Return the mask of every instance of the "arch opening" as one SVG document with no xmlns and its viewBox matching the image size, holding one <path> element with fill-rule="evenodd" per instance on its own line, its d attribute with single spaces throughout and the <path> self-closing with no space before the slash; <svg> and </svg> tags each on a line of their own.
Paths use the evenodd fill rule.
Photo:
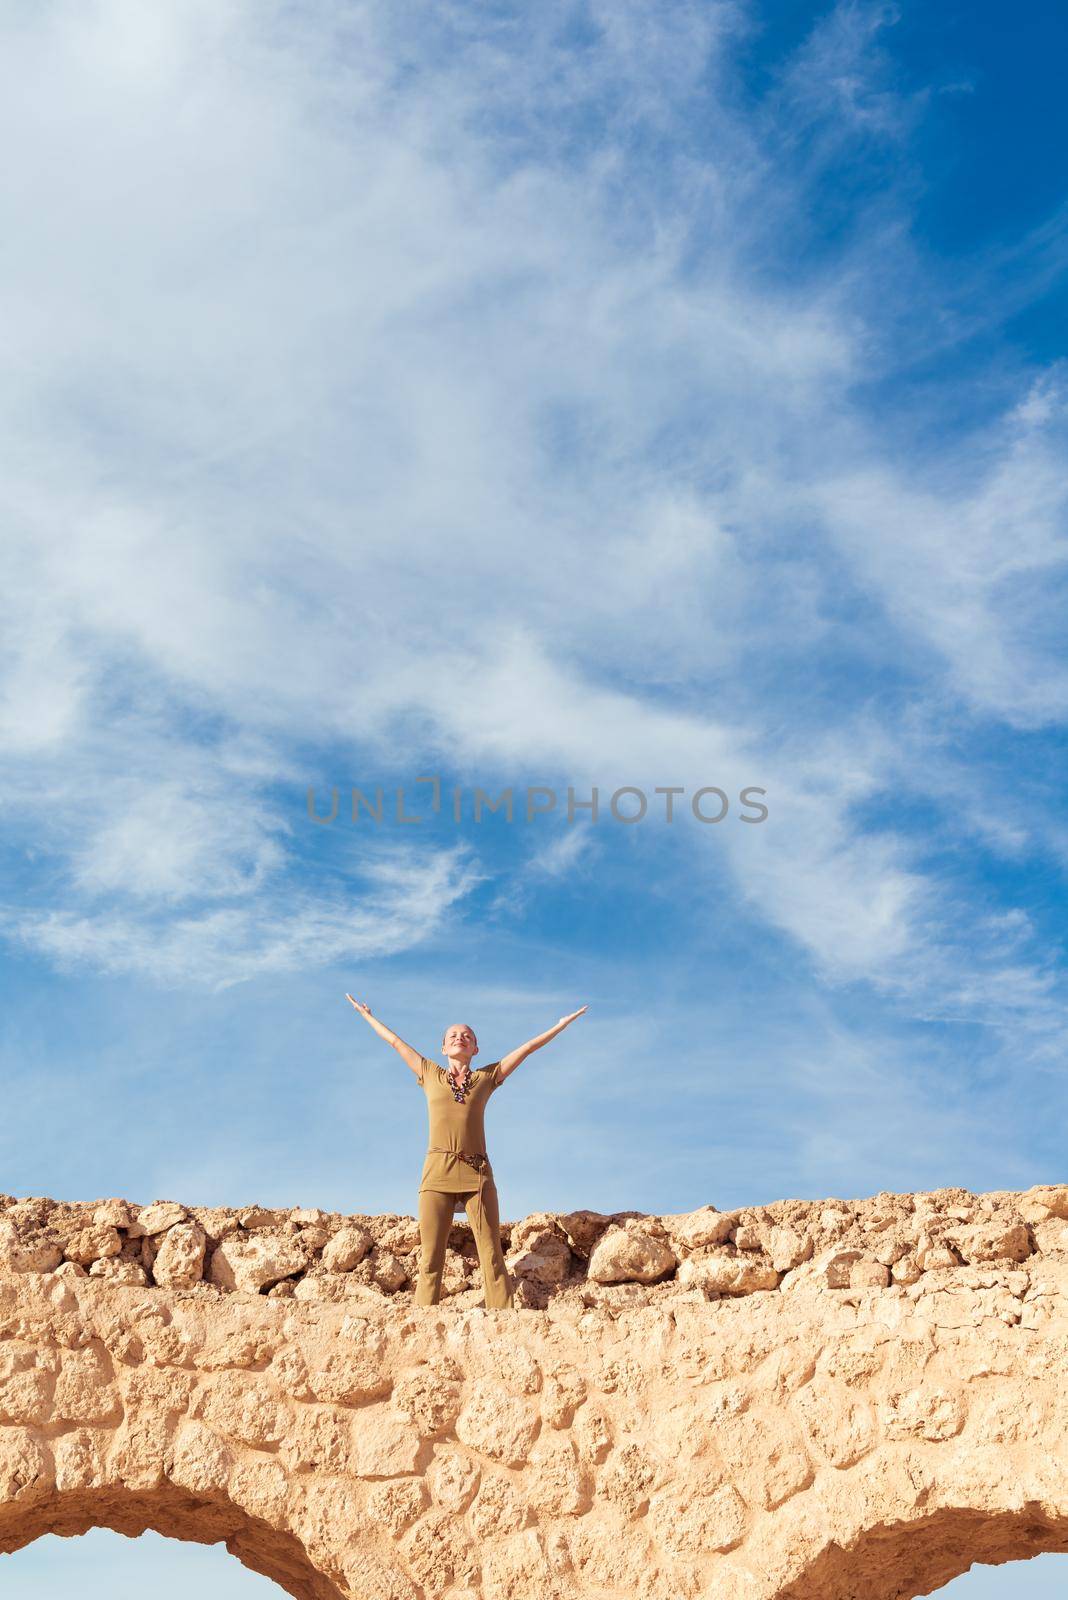
<svg viewBox="0 0 1068 1600">
<path fill-rule="evenodd" d="M 1068 1515 L 1056 1515 L 1037 1501 L 1010 1511 L 992 1512 L 971 1508 L 942 1507 L 919 1519 L 871 1527 L 848 1548 L 832 1542 L 818 1554 L 803 1574 L 779 1591 L 776 1600 L 897 1600 L 914 1600 L 934 1593 L 976 1565 L 996 1566 L 1046 1553 L 1068 1553 Z"/>
<path fill-rule="evenodd" d="M 57 1493 L 54 1487 L 36 1497 L 10 1501 L 0 1507 L 0 1557 L 13 1554 L 47 1533 L 71 1538 L 100 1527 L 135 1538 L 148 1531 L 186 1542 L 223 1545 L 246 1568 L 267 1578 L 297 1600 L 345 1600 L 346 1592 L 330 1574 L 316 1567 L 298 1537 L 254 1515 L 225 1496 L 198 1495 L 165 1480 L 151 1490 L 135 1490 L 112 1484 Z"/>
</svg>

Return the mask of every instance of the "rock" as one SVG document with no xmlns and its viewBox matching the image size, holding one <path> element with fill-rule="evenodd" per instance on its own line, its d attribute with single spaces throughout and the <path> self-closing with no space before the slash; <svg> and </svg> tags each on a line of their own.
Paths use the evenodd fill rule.
<svg viewBox="0 0 1068 1600">
<path fill-rule="evenodd" d="M 607 1215 L 587 1210 L 579 1210 L 551 1219 L 548 1213 L 536 1213 L 539 1225 L 544 1226 L 547 1219 L 556 1222 L 568 1241 L 570 1248 L 580 1257 L 587 1258 L 597 1240 L 613 1220 Z M 520 1239 L 514 1239 L 510 1242 L 516 1247 L 521 1243 Z"/>
<path fill-rule="evenodd" d="M 790 1227 L 774 1227 L 770 1232 L 767 1249 L 767 1253 L 776 1271 L 783 1273 L 791 1270 L 811 1258 L 813 1251 L 813 1241 L 810 1233 L 801 1233 Z"/>
<path fill-rule="evenodd" d="M 64 1260 L 52 1270 L 51 1276 L 62 1279 L 71 1277 L 84 1278 L 88 1276 L 86 1268 L 76 1263 Z"/>
<path fill-rule="evenodd" d="M 1037 1223 L 1032 1229 L 1036 1250 L 1043 1254 L 1068 1254 L 1068 1219 L 1053 1216 Z"/>
<path fill-rule="evenodd" d="M 538 1410 L 532 1402 L 512 1395 L 503 1386 L 487 1381 L 478 1381 L 473 1386 L 470 1399 L 455 1421 L 455 1432 L 459 1441 L 480 1453 L 507 1466 L 517 1467 L 522 1465 L 541 1424 Z"/>
<path fill-rule="evenodd" d="M 302 1225 L 299 1230 L 299 1236 L 302 1244 L 310 1255 L 320 1252 L 331 1237 L 329 1229 L 325 1225 L 313 1224 L 309 1225 Z"/>
<path fill-rule="evenodd" d="M 822 1236 L 832 1238 L 837 1238 L 851 1226 L 853 1219 L 853 1213 L 851 1208 L 844 1206 L 824 1206 L 819 1212 L 819 1230 Z"/>
<path fill-rule="evenodd" d="M 637 1229 L 627 1228 L 614 1228 L 601 1236 L 590 1257 L 587 1276 L 593 1281 L 603 1283 L 628 1282 L 650 1283 L 676 1267 L 677 1258 L 673 1249 L 663 1241 Z"/>
<path fill-rule="evenodd" d="M 87 1267 L 92 1263 L 110 1256 L 117 1256 L 121 1251 L 122 1243 L 117 1230 L 112 1226 L 93 1225 L 74 1234 L 68 1241 L 65 1252 L 66 1259 Z"/>
<path fill-rule="evenodd" d="M 420 1236 L 418 1224 L 414 1219 L 402 1219 L 372 1232 L 372 1238 L 378 1247 L 400 1256 L 415 1252 L 420 1248 Z M 506 1226 L 502 1223 L 502 1237 Z"/>
<path fill-rule="evenodd" d="M 210 1258 L 208 1280 L 230 1290 L 259 1291 L 305 1268 L 308 1264 L 305 1252 L 293 1238 L 260 1232 L 246 1239 L 228 1237 L 215 1247 Z"/>
<path fill-rule="evenodd" d="M 835 1252 L 826 1263 L 825 1272 L 825 1280 L 828 1288 L 840 1288 L 849 1287 L 852 1267 L 862 1256 L 860 1249 L 849 1249 Z"/>
<path fill-rule="evenodd" d="M 408 1279 L 408 1274 L 402 1262 L 391 1251 L 375 1250 L 372 1266 L 374 1282 L 387 1291 L 393 1291 L 400 1288 Z"/>
<path fill-rule="evenodd" d="M 246 1208 L 238 1213 L 238 1219 L 242 1228 L 251 1231 L 270 1228 L 275 1229 L 281 1227 L 284 1222 L 288 1220 L 288 1213 L 280 1210 L 271 1210 L 255 1206 Z"/>
<path fill-rule="evenodd" d="M 390 1399 L 392 1407 L 402 1418 L 415 1426 L 421 1437 L 430 1438 L 452 1428 L 462 1406 L 462 1396 L 459 1384 L 442 1380 L 438 1374 L 428 1372 L 426 1368 L 418 1368 L 399 1377 L 394 1386 Z"/>
<path fill-rule="evenodd" d="M 522 1236 L 523 1248 L 512 1250 L 505 1258 L 507 1270 L 518 1278 L 527 1278 L 544 1285 L 558 1285 L 570 1275 L 573 1260 L 570 1246 L 566 1238 L 553 1227 L 542 1227 L 537 1232 L 525 1231 Z"/>
<path fill-rule="evenodd" d="M 53 1237 L 42 1233 L 20 1235 L 16 1226 L 5 1217 L 0 1222 L 0 1272 L 50 1272 L 60 1264 L 64 1256 L 63 1248 Z"/>
<path fill-rule="evenodd" d="M 679 1259 L 691 1252 L 726 1243 L 737 1224 L 738 1212 L 720 1212 L 710 1204 L 690 1213 L 661 1215 L 660 1220 L 666 1230 L 671 1245 Z"/>
<path fill-rule="evenodd" d="M 197 1221 L 187 1221 L 172 1226 L 162 1235 L 152 1263 L 153 1278 L 158 1285 L 173 1288 L 189 1287 L 201 1281 L 207 1245 L 207 1236 Z"/>
<path fill-rule="evenodd" d="M 952 1268 L 962 1264 L 957 1254 L 948 1245 L 932 1244 L 917 1251 L 917 1259 L 924 1272 L 942 1268 Z"/>
<path fill-rule="evenodd" d="M 376 1482 L 368 1491 L 366 1503 L 366 1513 L 372 1522 L 382 1525 L 396 1538 L 427 1506 L 429 1499 L 426 1485 L 420 1480 L 401 1480 Z"/>
<path fill-rule="evenodd" d="M 463 1452 L 453 1449 L 444 1449 L 437 1453 L 427 1473 L 427 1484 L 432 1500 L 444 1510 L 455 1516 L 461 1515 L 471 1502 L 479 1484 L 480 1472 L 478 1465 Z"/>
<path fill-rule="evenodd" d="M 114 1257 L 104 1257 L 94 1261 L 88 1269 L 88 1277 L 102 1279 L 114 1284 L 148 1285 L 148 1275 L 139 1263 Z"/>
<path fill-rule="evenodd" d="M 237 1231 L 239 1227 L 238 1217 L 231 1209 L 220 1207 L 190 1207 L 191 1218 L 199 1223 L 206 1235 L 209 1245 L 213 1246 L 223 1238 Z"/>
<path fill-rule="evenodd" d="M 948 1231 L 944 1243 L 954 1248 L 965 1263 L 978 1263 L 998 1260 L 1025 1261 L 1032 1253 L 1032 1242 L 1028 1227 L 1023 1221 L 1006 1219 L 1000 1223 L 981 1224 Z"/>
<path fill-rule="evenodd" d="M 138 1237 L 157 1234 L 187 1219 L 188 1211 L 184 1206 L 172 1201 L 157 1201 L 139 1211 L 136 1217 L 130 1224 L 127 1231 L 130 1237 Z"/>
<path fill-rule="evenodd" d="M 577 1408 L 587 1399 L 588 1387 L 586 1378 L 574 1367 L 558 1364 L 544 1382 L 542 1409 L 545 1420 L 551 1427 L 558 1429 L 571 1426 Z"/>
<path fill-rule="evenodd" d="M 887 1287 L 890 1282 L 891 1276 L 889 1267 L 875 1261 L 860 1259 L 852 1263 L 849 1276 L 849 1287 Z"/>
<path fill-rule="evenodd" d="M 767 1260 L 739 1257 L 687 1258 L 679 1265 L 677 1277 L 682 1288 L 698 1287 L 706 1294 L 741 1295 L 778 1287 L 780 1275 Z"/>
<path fill-rule="evenodd" d="M 1039 1223 L 1052 1219 L 1068 1220 L 1068 1185 L 1040 1185 L 1032 1188 L 1019 1198 L 1018 1208 L 1020 1217 L 1025 1221 L 1032 1224 Z"/>
<path fill-rule="evenodd" d="M 907 1286 L 916 1282 L 922 1275 L 923 1270 L 916 1255 L 910 1251 L 891 1266 L 891 1277 L 895 1283 Z"/>
<path fill-rule="evenodd" d="M 322 1250 L 322 1265 L 333 1272 L 348 1272 L 362 1260 L 372 1248 L 373 1240 L 369 1231 L 361 1227 L 343 1227 L 329 1239 Z"/>
<path fill-rule="evenodd" d="M 514 1254 L 528 1249 L 547 1232 L 555 1234 L 567 1244 L 567 1233 L 560 1221 L 551 1213 L 539 1211 L 530 1214 L 511 1226 L 509 1244 Z"/>
<path fill-rule="evenodd" d="M 421 1448 L 420 1435 L 399 1416 L 394 1416 L 376 1407 L 362 1410 L 354 1431 L 353 1458 L 352 1470 L 360 1477 L 377 1478 L 415 1472 Z"/>
</svg>

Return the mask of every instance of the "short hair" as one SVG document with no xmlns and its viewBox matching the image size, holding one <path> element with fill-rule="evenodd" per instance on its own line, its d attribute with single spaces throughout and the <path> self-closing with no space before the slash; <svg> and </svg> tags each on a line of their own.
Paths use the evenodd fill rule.
<svg viewBox="0 0 1068 1600">
<path fill-rule="evenodd" d="M 471 1024 L 462 1024 L 460 1025 L 451 1025 L 443 1032 L 442 1048 L 444 1048 L 445 1040 L 447 1036 L 449 1029 L 454 1026 L 459 1026 L 468 1028 L 474 1038 L 477 1046 L 477 1035 Z"/>
</svg>

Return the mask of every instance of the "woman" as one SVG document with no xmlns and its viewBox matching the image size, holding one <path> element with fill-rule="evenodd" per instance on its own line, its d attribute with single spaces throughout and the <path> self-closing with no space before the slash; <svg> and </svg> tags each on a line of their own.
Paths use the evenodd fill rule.
<svg viewBox="0 0 1068 1600">
<path fill-rule="evenodd" d="M 499 1060 L 473 1072 L 470 1062 L 479 1049 L 474 1031 L 464 1024 L 447 1028 L 441 1049 L 449 1064 L 444 1068 L 425 1058 L 372 1015 L 369 1007 L 346 993 L 346 998 L 384 1040 L 395 1048 L 415 1074 L 427 1097 L 430 1140 L 419 1189 L 420 1265 L 415 1301 L 420 1306 L 439 1302 L 447 1241 L 453 1213 L 463 1202 L 474 1236 L 482 1271 L 486 1309 L 513 1308 L 513 1292 L 500 1241 L 498 1195 L 485 1147 L 483 1112 L 489 1096 L 523 1060 L 587 1010 L 586 1005 Z"/>
</svg>

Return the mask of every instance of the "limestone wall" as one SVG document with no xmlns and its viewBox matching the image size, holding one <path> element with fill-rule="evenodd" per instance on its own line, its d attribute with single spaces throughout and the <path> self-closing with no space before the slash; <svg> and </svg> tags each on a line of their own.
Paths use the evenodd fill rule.
<svg viewBox="0 0 1068 1600">
<path fill-rule="evenodd" d="M 408 1286 L 413 1220 L 132 1205 L 6 1199 L 0 1219 L 0 1553 L 0 1588 L 19 1548 L 44 1532 L 75 1534 L 97 1526 L 225 1543 L 238 1559 L 307 1600 L 744 1600 L 902 1600 L 931 1592 L 973 1563 L 1068 1549 L 1068 1185 L 1013 1194 L 880 1195 L 861 1201 L 784 1202 L 728 1216 L 708 1207 L 682 1217 L 543 1215 L 511 1226 L 509 1262 L 523 1291 L 518 1311 L 484 1311 L 457 1255 L 448 1300 L 419 1309 Z"/>
<path fill-rule="evenodd" d="M 957 1188 L 916 1194 L 882 1193 L 862 1199 L 786 1200 L 726 1212 L 709 1205 L 685 1214 L 538 1213 L 501 1226 L 507 1262 L 524 1308 L 540 1309 L 559 1296 L 579 1304 L 656 1304 L 684 1293 L 713 1300 L 772 1290 L 785 1294 L 811 1282 L 829 1288 L 912 1288 L 934 1271 L 995 1263 L 1020 1265 L 1068 1255 L 1068 1186 L 1041 1186 L 1024 1193 L 998 1192 L 976 1195 Z M 157 1199 L 146 1206 L 120 1199 L 74 1202 L 0 1195 L 0 1271 L 55 1273 L 72 1279 L 87 1276 L 112 1284 L 185 1289 L 201 1284 L 219 1293 L 238 1290 L 294 1299 L 411 1298 L 420 1237 L 414 1217 L 345 1215 L 314 1209 L 208 1208 Z M 481 1278 L 470 1227 L 461 1219 L 451 1229 L 442 1296 L 459 1307 L 482 1303 Z"/>
</svg>

